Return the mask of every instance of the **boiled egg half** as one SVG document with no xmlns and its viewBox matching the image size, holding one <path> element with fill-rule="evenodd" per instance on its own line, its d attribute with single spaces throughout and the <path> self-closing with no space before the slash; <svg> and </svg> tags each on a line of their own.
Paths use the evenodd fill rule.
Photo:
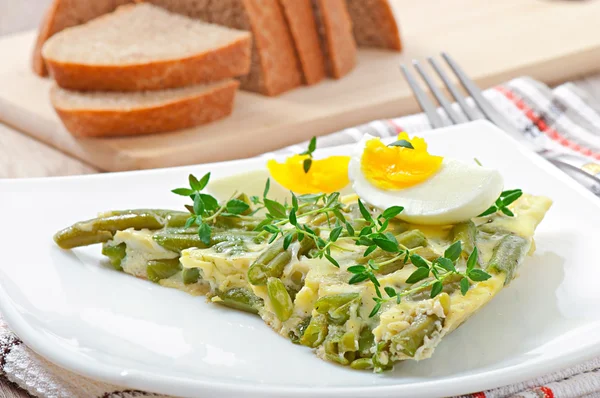
<svg viewBox="0 0 600 398">
<path fill-rule="evenodd" d="M 397 216 L 408 222 L 427 225 L 440 225 L 453 224 L 468 220 L 479 215 L 491 206 L 499 196 L 503 188 L 503 179 L 498 171 L 473 164 L 467 164 L 455 159 L 428 154 L 426 142 L 421 138 L 415 137 L 411 139 L 406 133 L 401 133 L 395 145 L 386 145 L 380 139 L 367 134 L 356 146 L 349 164 L 349 176 L 353 189 L 362 200 L 382 210 L 392 206 L 404 206 L 404 211 Z"/>
</svg>

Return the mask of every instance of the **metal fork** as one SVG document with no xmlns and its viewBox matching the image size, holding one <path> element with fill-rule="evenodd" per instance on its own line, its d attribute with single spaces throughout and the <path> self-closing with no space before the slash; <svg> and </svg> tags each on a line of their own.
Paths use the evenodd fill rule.
<svg viewBox="0 0 600 398">
<path fill-rule="evenodd" d="M 420 106 L 427 116 L 432 127 L 436 128 L 473 121 L 482 118 L 467 103 L 465 97 L 451 81 L 438 62 L 432 56 L 426 59 L 442 81 L 463 112 L 466 117 L 454 110 L 450 101 L 442 92 L 428 73 L 417 60 L 413 60 L 413 65 L 447 115 L 450 123 L 445 122 L 437 112 L 437 108 L 428 97 L 406 65 L 402 64 L 400 67 Z M 446 62 L 461 84 L 481 111 L 483 117 L 515 137 L 519 137 L 523 134 L 515 128 L 507 118 L 494 108 L 492 104 L 484 97 L 481 91 L 456 62 L 446 52 L 440 55 Z M 584 185 L 600 197 L 600 178 L 570 164 L 557 159 L 551 151 L 534 149 L 531 143 L 520 140 L 527 146 Z"/>
</svg>

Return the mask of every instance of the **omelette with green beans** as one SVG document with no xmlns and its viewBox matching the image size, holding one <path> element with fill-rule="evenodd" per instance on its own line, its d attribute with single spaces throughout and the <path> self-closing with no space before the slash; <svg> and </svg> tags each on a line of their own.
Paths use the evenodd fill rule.
<svg viewBox="0 0 600 398">
<path fill-rule="evenodd" d="M 269 163 L 269 170 L 272 180 L 268 180 L 261 195 L 251 196 L 237 192 L 221 202 L 205 191 L 210 178 L 210 172 L 199 179 L 190 174 L 188 187 L 172 191 L 191 200 L 185 211 L 142 209 L 106 212 L 93 219 L 77 223 L 57 233 L 53 240 L 65 250 L 101 242 L 103 253 L 116 270 L 194 295 L 205 295 L 210 302 L 260 316 L 269 327 L 293 343 L 313 349 L 319 358 L 356 369 L 391 370 L 396 361 L 428 359 L 441 340 L 487 303 L 517 276 L 519 268 L 534 248 L 534 231 L 551 205 L 550 199 L 523 193 L 519 188 L 494 193 L 494 201 L 483 201 L 475 194 L 470 200 L 482 203 L 467 206 L 444 199 L 448 208 L 441 217 L 475 211 L 471 217 L 453 222 L 437 222 L 425 211 L 427 203 L 419 204 L 423 217 L 414 212 L 415 197 L 409 193 L 443 172 L 438 169 L 424 180 L 390 192 L 403 194 L 387 206 L 362 194 L 350 172 L 355 194 L 342 195 L 339 191 L 324 192 L 318 172 L 323 160 L 330 169 L 339 159 L 313 160 L 314 144 L 312 140 L 306 153 L 289 157 L 286 172 L 281 164 Z M 301 172 L 310 177 L 311 170 L 315 173 L 308 193 L 298 186 L 289 186 L 294 173 Z M 286 200 L 279 200 L 269 195 L 271 183 L 291 190 Z M 411 145 L 388 146 L 394 151 L 415 151 L 418 142 L 400 137 Z M 418 159 L 420 168 L 430 159 L 423 155 Z M 365 178 L 382 191 L 374 179 Z M 363 174 L 369 175 L 368 167 L 361 167 Z M 348 159 L 345 166 L 352 168 L 352 159 Z M 402 205 L 404 199 L 413 209 Z"/>
</svg>

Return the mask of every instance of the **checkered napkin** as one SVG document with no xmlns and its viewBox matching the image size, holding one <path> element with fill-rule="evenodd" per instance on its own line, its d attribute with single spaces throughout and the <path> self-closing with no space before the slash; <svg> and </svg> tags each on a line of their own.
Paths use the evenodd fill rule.
<svg viewBox="0 0 600 398">
<path fill-rule="evenodd" d="M 488 90 L 484 94 L 498 109 L 510 119 L 521 134 L 517 139 L 528 141 L 531 147 L 552 159 L 558 159 L 572 168 L 577 168 L 600 178 L 600 107 L 574 86 L 568 83 L 552 89 L 530 78 L 520 78 Z M 14 335 L 0 317 L 0 376 L 14 385 L 37 397 L 60 398 L 79 398 L 96 397 L 109 398 L 164 397 L 156 394 L 133 390 L 94 381 L 57 367 L 34 353 Z M 516 398 L 568 398 L 575 397 L 600 398 L 600 357 L 586 363 L 522 383 L 471 394 L 464 397 L 481 398 L 511 397 Z M 356 142 L 366 133 L 382 137 L 396 135 L 400 130 L 414 134 L 431 128 L 424 114 L 419 114 L 390 120 L 381 120 L 321 137 L 319 141 L 319 148 Z M 275 153 L 282 154 L 302 152 L 306 147 L 305 143 L 285 148 Z M 579 179 L 591 190 L 600 196 L 600 184 L 595 183 L 593 179 Z M 263 156 L 270 157 L 272 153 Z M 446 117 L 441 110 L 442 117 Z"/>
</svg>

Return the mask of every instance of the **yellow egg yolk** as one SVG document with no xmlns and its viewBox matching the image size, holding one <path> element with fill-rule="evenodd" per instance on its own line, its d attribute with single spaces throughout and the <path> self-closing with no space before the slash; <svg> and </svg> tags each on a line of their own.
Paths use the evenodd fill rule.
<svg viewBox="0 0 600 398">
<path fill-rule="evenodd" d="M 279 163 L 274 160 L 269 160 L 267 164 L 271 177 L 281 185 L 286 188 L 298 194 L 325 193 L 329 193 L 341 190 L 349 183 L 348 172 L 349 156 L 332 156 L 324 159 L 318 160 L 313 159 L 309 170 L 306 174 L 303 167 L 303 161 L 309 157 L 308 155 L 294 155 L 286 159 L 285 163 Z"/>
<path fill-rule="evenodd" d="M 437 172 L 441 165 L 443 157 L 430 155 L 427 151 L 427 145 L 423 138 L 415 137 L 410 139 L 405 132 L 399 134 L 398 140 L 406 140 L 412 145 L 414 149 L 397 146 L 387 146 L 378 139 L 367 140 L 361 159 L 361 169 L 367 180 L 377 187 L 386 190 L 398 190 L 413 186 L 423 182 Z"/>
</svg>

